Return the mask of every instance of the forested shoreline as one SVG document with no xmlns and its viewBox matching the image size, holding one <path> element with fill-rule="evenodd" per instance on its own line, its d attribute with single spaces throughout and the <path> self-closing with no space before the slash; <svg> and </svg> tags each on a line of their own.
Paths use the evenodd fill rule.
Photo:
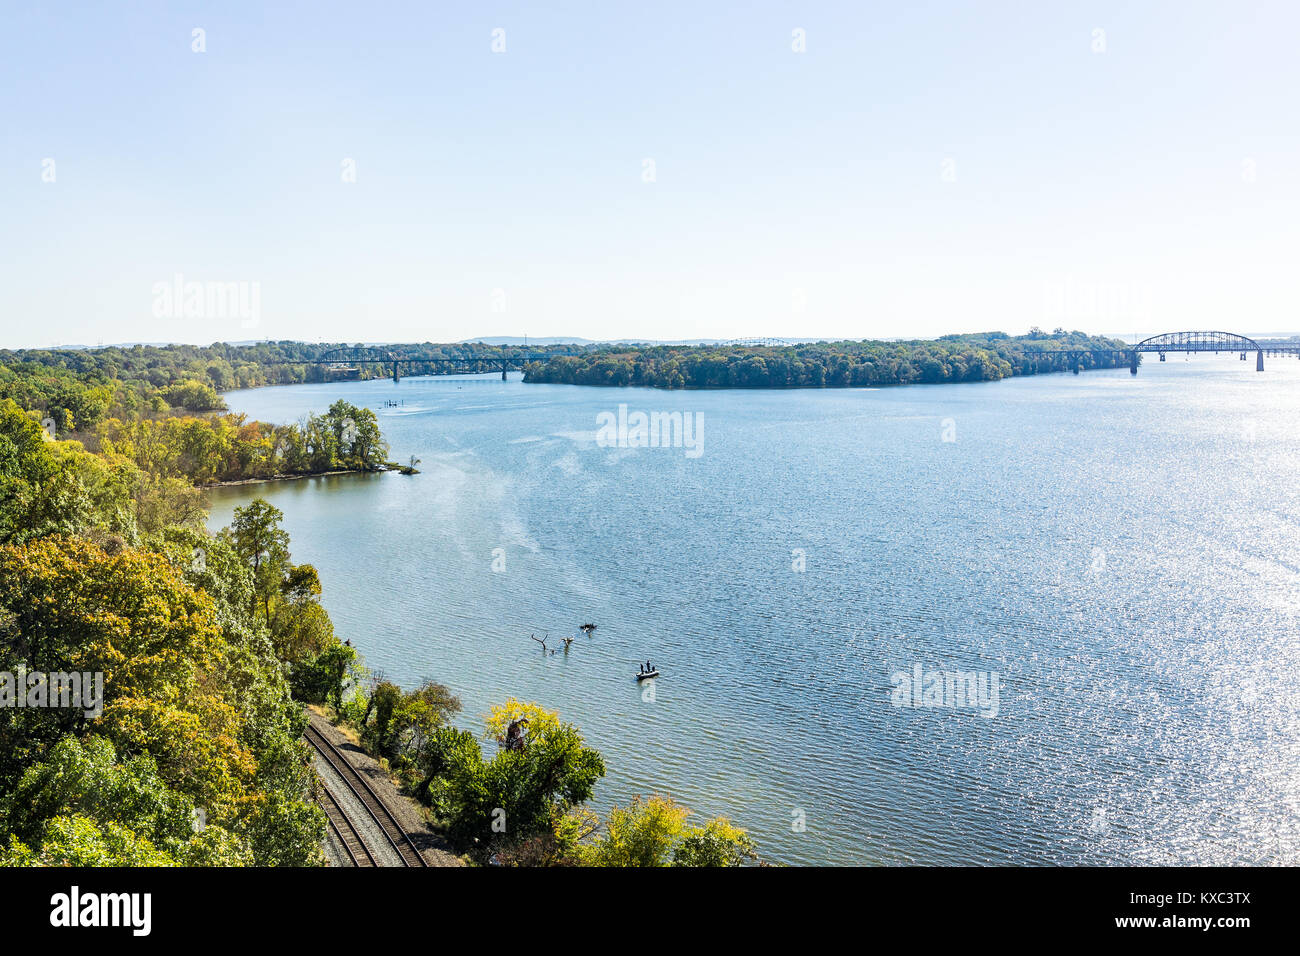
<svg viewBox="0 0 1300 956">
<path fill-rule="evenodd" d="M 1098 350 L 1103 353 L 1127 347 L 1119 340 L 1058 329 L 1049 334 L 1036 329 L 1018 338 L 999 332 L 942 336 L 935 340 L 823 342 L 774 346 L 606 346 L 575 357 L 561 356 L 527 365 L 525 382 L 613 387 L 696 388 L 831 388 L 994 381 L 1013 376 L 1062 370 L 1047 353 L 1074 350 Z M 1121 368 L 1126 360 L 1106 354 L 1082 356 L 1082 368 Z"/>
<path fill-rule="evenodd" d="M 160 392 L 184 382 L 196 382 L 217 392 L 256 387 L 330 381 L 330 371 L 318 362 L 333 350 L 353 348 L 345 343 L 310 343 L 289 341 L 236 344 L 217 343 L 207 346 L 179 344 L 9 350 L 0 349 L 0 369 L 27 366 L 61 370 L 88 381 L 120 381 L 139 394 L 141 403 L 149 403 Z M 515 347 L 470 343 L 438 344 L 429 342 L 381 346 L 381 350 L 394 350 L 407 357 L 401 368 L 405 376 L 446 372 L 448 359 L 459 372 L 500 372 L 502 356 L 522 351 Z M 358 363 L 352 376 L 363 380 L 391 376 L 391 368 L 383 363 Z M 564 345 L 528 346 L 529 354 L 568 350 Z M 167 404 L 198 410 L 199 406 L 174 399 Z"/>
<path fill-rule="evenodd" d="M 324 818 L 313 799 L 316 781 L 300 737 L 306 720 L 290 688 L 323 697 L 322 682 L 351 660 L 351 651 L 335 638 L 319 602 L 314 570 L 284 559 L 271 575 L 261 543 L 247 527 L 209 535 L 202 499 L 188 482 L 141 469 L 118 454 L 93 455 L 76 442 L 54 440 L 31 411 L 0 398 L 0 671 L 25 702 L 0 707 L 0 863 L 8 865 L 313 865 L 323 863 Z M 46 684 L 66 673 L 97 674 L 103 685 L 97 713 L 44 700 Z"/>
<path fill-rule="evenodd" d="M 324 864 L 326 820 L 316 801 L 319 784 L 303 737 L 306 704 L 322 706 L 394 771 L 467 862 L 502 865 L 733 866 L 758 859 L 753 839 L 722 816 L 692 826 L 691 811 L 665 796 L 640 797 L 600 818 L 586 806 L 606 765 L 576 727 L 535 703 L 509 700 L 487 714 L 482 736 L 450 726 L 461 702 L 431 679 L 408 691 L 368 671 L 350 640 L 341 640 L 320 600 L 323 588 L 314 566 L 294 561 L 282 513 L 261 498 L 235 510 L 230 527 L 209 533 L 203 485 L 239 476 L 379 467 L 387 450 L 373 412 L 340 401 L 295 425 L 270 425 L 228 413 L 197 359 L 167 364 L 157 351 L 140 350 L 126 380 L 79 353 L 18 359 L 0 352 L 0 866 L 311 866 Z"/>
</svg>

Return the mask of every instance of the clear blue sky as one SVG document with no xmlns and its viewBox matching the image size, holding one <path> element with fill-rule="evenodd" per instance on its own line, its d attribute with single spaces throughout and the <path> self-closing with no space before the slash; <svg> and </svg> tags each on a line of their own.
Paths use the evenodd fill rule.
<svg viewBox="0 0 1300 956">
<path fill-rule="evenodd" d="M 824 335 L 861 338 L 1062 325 L 1112 333 L 1207 327 L 1257 332 L 1300 329 L 1300 102 L 1300 4 L 1161 2 L 1071 3 L 335 3 L 6 3 L 0 41 L 0 277 L 5 291 L 0 346 L 285 338 L 382 341 L 449 340 L 503 334 L 657 338 Z M 154 316 L 156 282 L 258 282 L 260 320 Z M 205 30 L 206 53 L 191 52 L 193 28 Z M 806 30 L 806 53 L 792 51 L 794 29 Z M 356 183 L 342 182 L 343 160 L 355 160 Z M 495 28 L 505 30 L 505 53 L 491 52 Z M 643 182 L 644 160 L 654 160 L 655 182 Z"/>
</svg>

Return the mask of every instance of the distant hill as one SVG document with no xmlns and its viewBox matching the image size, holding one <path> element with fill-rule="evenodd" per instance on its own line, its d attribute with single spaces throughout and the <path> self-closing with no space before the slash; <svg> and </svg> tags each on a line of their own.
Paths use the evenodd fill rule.
<svg viewBox="0 0 1300 956">
<path fill-rule="evenodd" d="M 528 336 L 526 344 L 540 346 L 572 344 L 576 345 L 663 346 L 682 346 L 703 345 L 707 346 L 760 344 L 765 345 L 788 345 L 835 340 L 823 337 L 723 339 L 716 338 L 675 340 L 619 339 L 592 340 L 580 337 L 536 337 Z M 492 336 L 461 340 L 460 344 L 480 343 L 487 345 L 502 345 L 521 346 L 525 344 L 524 338 L 515 336 Z"/>
<path fill-rule="evenodd" d="M 664 340 L 636 340 L 632 339 L 602 340 L 600 344 L 623 346 L 778 346 L 822 342 L 840 341 L 838 339 L 819 337 L 780 338 L 772 337 L 752 337 L 750 338 L 728 339 L 710 338 L 706 339 Z"/>
<path fill-rule="evenodd" d="M 593 344 L 593 340 L 579 337 L 535 337 L 501 336 L 479 337 L 461 340 L 457 344 L 513 345 L 531 345 L 542 346 L 571 344 L 584 345 Z"/>
</svg>

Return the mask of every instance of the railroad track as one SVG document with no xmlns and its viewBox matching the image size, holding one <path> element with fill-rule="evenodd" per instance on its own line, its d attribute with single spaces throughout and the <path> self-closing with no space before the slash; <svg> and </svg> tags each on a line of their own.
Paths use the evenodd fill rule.
<svg viewBox="0 0 1300 956">
<path fill-rule="evenodd" d="M 328 739 L 309 724 L 304 737 L 337 773 L 354 797 L 365 807 L 404 865 L 410 867 L 425 867 L 429 865 L 387 806 L 378 796 L 365 778 Z M 344 819 L 348 828 L 360 839 L 360 833 L 347 819 L 340 805 L 330 796 L 334 808 Z M 346 849 L 352 852 L 341 830 L 334 824 Z M 369 865 L 377 865 L 367 847 L 365 854 L 370 860 Z M 326 814 L 331 815 L 327 806 Z"/>
<path fill-rule="evenodd" d="M 326 813 L 328 825 L 354 867 L 372 867 L 379 866 L 366 841 L 327 786 L 320 789 L 325 799 L 322 806 Z"/>
</svg>

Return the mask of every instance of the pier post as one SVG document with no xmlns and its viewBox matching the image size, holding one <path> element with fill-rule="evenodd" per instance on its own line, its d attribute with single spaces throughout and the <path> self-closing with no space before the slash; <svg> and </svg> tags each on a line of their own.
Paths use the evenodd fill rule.
<svg viewBox="0 0 1300 956">
<path fill-rule="evenodd" d="M 1256 370 L 1260 372 L 1264 371 L 1263 350 L 1257 350 L 1257 357 Z"/>
</svg>

